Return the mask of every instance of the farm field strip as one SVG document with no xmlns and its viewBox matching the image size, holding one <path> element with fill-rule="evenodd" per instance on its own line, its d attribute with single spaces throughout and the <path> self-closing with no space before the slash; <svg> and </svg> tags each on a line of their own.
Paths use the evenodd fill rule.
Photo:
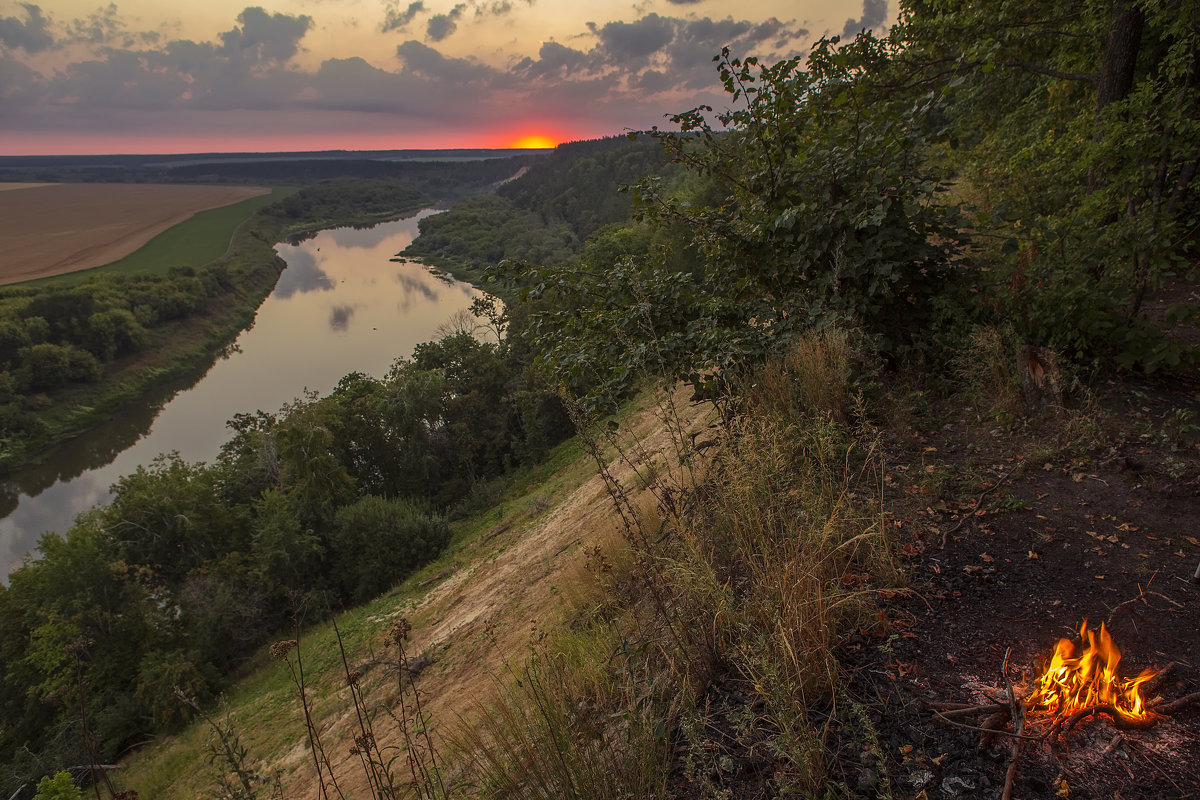
<svg viewBox="0 0 1200 800">
<path fill-rule="evenodd" d="M 133 253 L 156 236 L 199 212 L 230 205 L 271 192 L 263 187 L 126 184 L 52 184 L 0 192 L 0 285 L 58 275 L 107 264 Z"/>
</svg>

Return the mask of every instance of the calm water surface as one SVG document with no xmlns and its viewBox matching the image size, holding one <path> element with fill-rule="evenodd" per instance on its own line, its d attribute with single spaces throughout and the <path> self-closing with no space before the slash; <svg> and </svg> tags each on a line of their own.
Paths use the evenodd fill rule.
<svg viewBox="0 0 1200 800">
<path fill-rule="evenodd" d="M 109 487 L 121 476 L 151 462 L 158 454 L 175 450 L 187 461 L 211 461 L 231 434 L 225 423 L 237 413 L 262 409 L 274 412 L 309 388 L 325 395 L 348 373 L 355 371 L 381 377 L 396 358 L 408 356 L 416 344 L 428 340 L 453 314 L 468 307 L 478 292 L 468 285 L 435 277 L 419 265 L 388 261 L 417 235 L 417 220 L 429 213 L 359 231 L 347 228 L 326 231 L 298 245 L 278 245 L 276 249 L 287 264 L 273 292 L 259 309 L 253 328 L 243 333 L 228 353 L 157 392 L 138 405 L 121 411 L 111 422 L 62 446 L 47 462 L 0 480 L 0 575 L 6 575 L 36 544 L 43 531 L 65 532 L 77 514 L 109 499 Z"/>
</svg>

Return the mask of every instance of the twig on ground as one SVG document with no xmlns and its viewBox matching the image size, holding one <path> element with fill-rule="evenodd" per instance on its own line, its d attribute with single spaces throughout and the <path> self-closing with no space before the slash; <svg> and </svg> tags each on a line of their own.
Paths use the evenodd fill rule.
<svg viewBox="0 0 1200 800">
<path fill-rule="evenodd" d="M 999 736 L 1004 736 L 1009 738 L 1030 741 L 1042 741 L 1043 737 L 1030 735 L 1022 733 L 1018 734 L 1011 731 L 1000 729 L 988 728 L 978 725 L 972 725 L 964 723 L 945 717 L 939 712 L 934 712 L 934 717 L 945 723 L 962 729 L 990 733 Z"/>
<path fill-rule="evenodd" d="M 985 496 L 996 489 L 1020 468 L 1020 462 L 997 480 L 993 485 L 984 490 L 976 497 L 973 510 L 968 513 L 964 513 L 957 524 L 943 533 L 940 549 L 944 549 L 949 537 L 961 529 L 964 524 L 970 519 L 975 518 L 975 512 L 979 510 L 980 504 Z"/>
<path fill-rule="evenodd" d="M 997 734 L 1003 732 L 1005 728 L 1011 719 L 1011 710 L 1005 707 L 990 716 L 984 722 L 982 726 L 983 730 L 978 747 L 980 752 L 985 751 L 995 740 Z"/>
<path fill-rule="evenodd" d="M 1170 715 L 1188 706 L 1200 701 L 1200 692 L 1195 692 L 1179 698 L 1171 702 L 1157 706 L 1152 710 L 1156 713 L 1161 714 Z"/>
<path fill-rule="evenodd" d="M 446 577 L 450 574 L 451 570 L 444 570 L 433 576 L 418 583 L 416 588 L 422 588 Z"/>
<path fill-rule="evenodd" d="M 1139 586 L 1139 594 L 1135 597 L 1129 600 L 1125 601 L 1114 607 L 1108 618 L 1106 623 L 1107 627 L 1111 629 L 1113 621 L 1118 613 L 1141 602 L 1145 603 L 1145 598 L 1150 597 L 1156 597 L 1161 599 L 1178 609 L 1182 609 L 1183 606 L 1169 597 L 1160 593 L 1142 590 Z"/>
<path fill-rule="evenodd" d="M 950 718 L 988 714 L 992 714 L 1008 709 L 1006 705 L 990 704 L 953 709 L 936 710 L 939 716 L 946 718 Z"/>
<path fill-rule="evenodd" d="M 1012 685 L 1007 673 L 1007 669 L 1011 648 L 1006 651 L 1002 667 L 1002 671 L 1015 732 L 1018 737 L 1014 740 L 1012 756 L 1007 772 L 1002 796 L 1002 800 L 1011 800 L 1013 787 L 1020 753 L 1023 742 L 1022 738 L 1025 720 L 1025 710 L 1023 705 L 1017 701 Z"/>
<path fill-rule="evenodd" d="M 1143 697 L 1153 697 L 1154 693 L 1159 689 L 1174 670 L 1178 666 L 1178 662 L 1169 662 L 1166 666 L 1144 683 L 1140 688 Z"/>
</svg>

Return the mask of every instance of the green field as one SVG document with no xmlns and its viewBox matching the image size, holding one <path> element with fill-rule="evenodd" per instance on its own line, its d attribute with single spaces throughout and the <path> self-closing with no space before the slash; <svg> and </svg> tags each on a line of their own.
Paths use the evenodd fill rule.
<svg viewBox="0 0 1200 800">
<path fill-rule="evenodd" d="M 226 206 L 200 212 L 159 234 L 137 250 L 122 259 L 95 268 L 24 282 L 24 286 L 36 286 L 54 283 L 66 283 L 104 272 L 166 274 L 171 267 L 201 267 L 227 254 L 235 230 L 258 210 L 298 192 L 297 187 L 273 187 L 269 193 Z"/>
<path fill-rule="evenodd" d="M 119 260 L 85 272 L 102 271 L 133 273 L 155 272 L 164 273 L 172 266 L 198 267 L 209 263 L 224 255 L 238 226 L 258 210 L 295 192 L 296 188 L 274 188 L 269 193 L 230 205 L 203 211 L 159 234 L 133 253 Z"/>
</svg>

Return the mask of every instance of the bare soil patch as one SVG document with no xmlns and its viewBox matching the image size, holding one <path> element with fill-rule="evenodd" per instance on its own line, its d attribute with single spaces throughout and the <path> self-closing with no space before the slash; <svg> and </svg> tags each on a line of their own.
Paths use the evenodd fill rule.
<svg viewBox="0 0 1200 800">
<path fill-rule="evenodd" d="M 58 275 L 108 264 L 135 251 L 154 236 L 202 211 L 235 203 L 269 192 L 263 187 L 130 184 L 55 184 L 26 186 L 15 191 L 0 191 L 0 285 Z"/>
</svg>

